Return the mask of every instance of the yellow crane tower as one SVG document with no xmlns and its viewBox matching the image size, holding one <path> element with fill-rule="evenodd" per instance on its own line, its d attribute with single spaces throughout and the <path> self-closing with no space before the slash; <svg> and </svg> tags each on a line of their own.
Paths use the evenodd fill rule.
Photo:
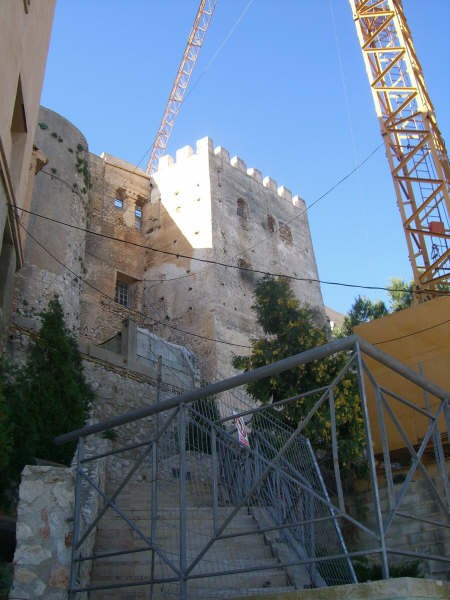
<svg viewBox="0 0 450 600">
<path fill-rule="evenodd" d="M 435 113 L 425 85 L 422 69 L 415 52 L 410 31 L 406 22 L 401 0 L 350 0 L 358 36 L 392 175 L 399 208 L 402 220 L 419 301 L 428 299 L 450 285 L 450 165 L 444 142 L 437 125 Z"/>
</svg>

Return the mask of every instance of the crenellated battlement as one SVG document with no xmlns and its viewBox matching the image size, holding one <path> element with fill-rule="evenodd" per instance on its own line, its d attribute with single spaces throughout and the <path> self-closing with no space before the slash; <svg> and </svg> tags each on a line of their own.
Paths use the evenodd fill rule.
<svg viewBox="0 0 450 600">
<path fill-rule="evenodd" d="M 293 195 L 291 191 L 283 185 L 278 186 L 276 181 L 269 176 L 263 177 L 262 172 L 255 168 L 248 168 L 245 162 L 240 157 L 236 156 L 231 157 L 228 151 L 221 146 L 214 147 L 213 140 L 208 137 L 204 137 L 196 142 L 196 151 L 189 145 L 182 147 L 176 151 L 176 157 L 175 161 L 171 155 L 164 155 L 159 160 L 158 171 L 163 171 L 169 168 L 181 165 L 193 157 L 208 154 L 213 155 L 224 163 L 229 165 L 245 174 L 264 187 L 270 190 L 279 197 L 290 202 L 295 206 L 300 207 L 304 205 L 304 201 L 299 195 Z"/>
</svg>

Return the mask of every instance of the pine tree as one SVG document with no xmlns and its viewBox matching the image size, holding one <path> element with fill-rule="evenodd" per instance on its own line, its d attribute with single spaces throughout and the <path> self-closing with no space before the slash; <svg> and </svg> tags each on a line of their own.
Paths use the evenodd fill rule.
<svg viewBox="0 0 450 600">
<path fill-rule="evenodd" d="M 90 403 L 93 399 L 93 392 L 84 379 L 81 356 L 74 338 L 65 327 L 62 308 L 57 298 L 50 301 L 47 311 L 42 313 L 42 324 L 36 339 L 30 346 L 27 364 L 17 378 L 16 383 L 18 395 L 11 407 L 15 424 L 14 438 L 16 451 L 19 455 L 19 461 L 23 466 L 35 456 L 45 459 L 69 464 L 74 452 L 74 444 L 56 446 L 53 441 L 55 436 L 83 426 L 86 419 Z"/>
</svg>

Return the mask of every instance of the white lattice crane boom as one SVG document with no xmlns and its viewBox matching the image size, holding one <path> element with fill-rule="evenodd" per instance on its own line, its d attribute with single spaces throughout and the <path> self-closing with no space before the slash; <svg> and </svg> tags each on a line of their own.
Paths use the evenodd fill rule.
<svg viewBox="0 0 450 600">
<path fill-rule="evenodd" d="M 195 18 L 194 23 L 185 48 L 171 92 L 155 139 L 153 144 L 149 161 L 146 170 L 147 175 L 153 174 L 157 169 L 159 157 L 164 153 L 187 88 L 198 57 L 198 55 L 213 15 L 217 0 L 201 0 L 200 5 Z"/>
<path fill-rule="evenodd" d="M 450 283 L 450 165 L 444 142 L 437 125 L 435 113 L 425 85 L 422 69 L 415 53 L 410 31 L 406 22 L 401 0 L 350 0 L 358 36 L 387 153 L 417 289 L 422 292 L 419 296 L 420 301 L 428 298 Z"/>
</svg>

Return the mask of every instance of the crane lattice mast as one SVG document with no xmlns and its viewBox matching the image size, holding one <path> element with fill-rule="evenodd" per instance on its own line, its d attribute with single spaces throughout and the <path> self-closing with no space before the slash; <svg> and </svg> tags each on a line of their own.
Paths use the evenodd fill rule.
<svg viewBox="0 0 450 600">
<path fill-rule="evenodd" d="M 184 95 L 188 85 L 198 57 L 198 55 L 213 15 L 217 0 L 201 0 L 199 8 L 178 69 L 177 75 L 172 88 L 152 149 L 149 161 L 146 170 L 147 175 L 153 174 L 157 169 L 159 157 L 164 153 L 176 119 L 183 101 Z"/>
<path fill-rule="evenodd" d="M 425 300 L 450 283 L 450 165 L 444 142 L 437 125 L 435 113 L 425 85 L 422 69 L 415 53 L 410 31 L 405 19 L 401 0 L 350 0 L 359 39 L 390 166 L 416 284 L 420 300 Z"/>
</svg>

